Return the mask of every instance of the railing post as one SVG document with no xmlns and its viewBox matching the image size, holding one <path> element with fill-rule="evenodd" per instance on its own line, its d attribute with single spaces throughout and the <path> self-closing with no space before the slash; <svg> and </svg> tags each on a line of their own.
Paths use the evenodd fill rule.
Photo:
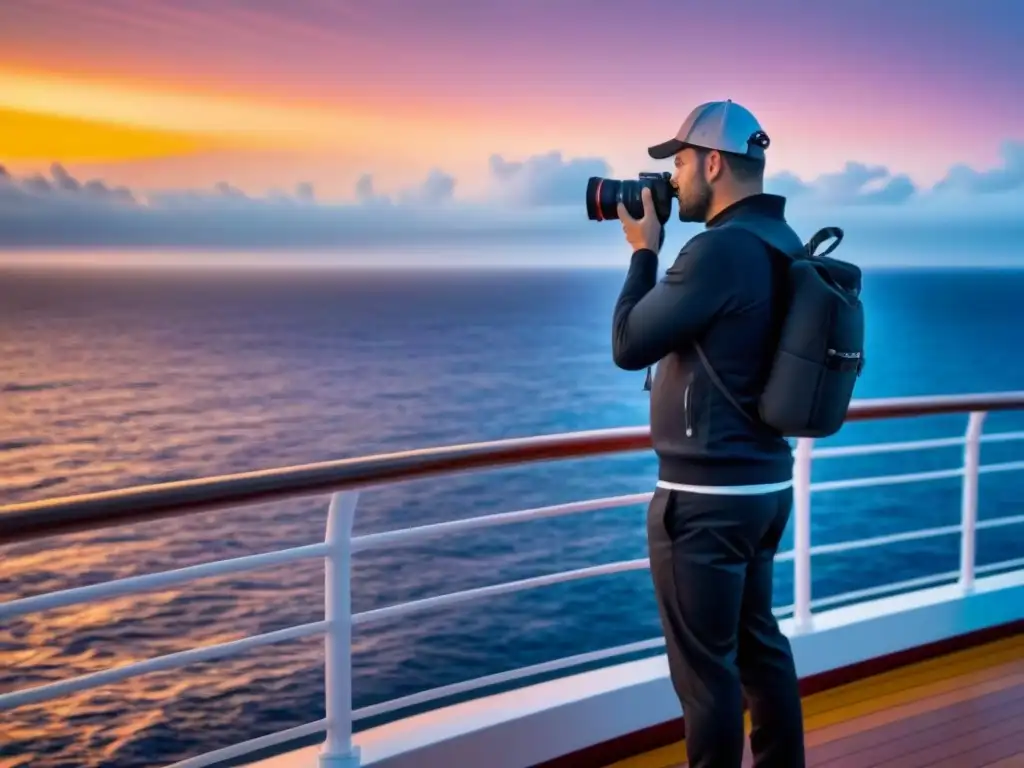
<svg viewBox="0 0 1024 768">
<path fill-rule="evenodd" d="M 325 665 L 326 737 L 319 756 L 320 768 L 358 768 L 360 764 L 359 748 L 352 744 L 352 665 L 351 654 L 352 618 L 350 577 L 351 573 L 351 541 L 354 518 L 358 497 L 358 492 L 343 492 L 332 495 L 329 508 L 325 540 L 329 551 L 325 561 L 325 618 L 329 625 L 325 640 Z"/>
<path fill-rule="evenodd" d="M 973 590 L 974 583 L 976 550 L 976 530 L 978 511 L 978 493 L 981 438 L 986 412 L 970 412 L 965 439 L 964 468 L 962 487 L 960 574 L 959 581 L 961 587 L 965 592 Z"/>
<path fill-rule="evenodd" d="M 813 438 L 798 438 L 795 452 L 794 469 L 794 499 L 793 503 L 794 523 L 794 615 L 796 630 L 800 632 L 811 628 L 811 473 Z"/>
</svg>

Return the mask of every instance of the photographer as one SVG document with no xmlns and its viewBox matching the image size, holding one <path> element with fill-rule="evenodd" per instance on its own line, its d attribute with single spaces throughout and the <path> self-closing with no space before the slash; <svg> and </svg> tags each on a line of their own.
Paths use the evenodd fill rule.
<svg viewBox="0 0 1024 768">
<path fill-rule="evenodd" d="M 700 105 L 688 116 L 675 138 L 649 149 L 652 159 L 675 159 L 672 180 L 682 222 L 704 222 L 707 228 L 687 242 L 662 279 L 657 282 L 658 254 L 664 236 L 649 187 L 642 190 L 644 216 L 636 221 L 620 202 L 617 215 L 634 254 L 613 317 L 613 358 L 625 370 L 642 370 L 658 364 L 651 388 L 650 418 L 653 446 L 659 460 L 659 480 L 648 510 L 647 530 L 652 576 L 666 643 L 672 681 L 684 711 L 689 765 L 693 768 L 740 768 L 743 750 L 743 694 L 752 716 L 751 745 L 756 767 L 802 768 L 805 763 L 801 704 L 791 648 L 772 613 L 773 561 L 790 515 L 793 494 L 791 447 L 785 438 L 757 422 L 757 403 L 775 352 L 785 300 L 777 287 L 786 264 L 759 237 L 735 223 L 753 219 L 799 249 L 800 241 L 784 219 L 785 198 L 763 193 L 764 160 L 768 139 L 751 112 L 729 101 Z"/>
</svg>

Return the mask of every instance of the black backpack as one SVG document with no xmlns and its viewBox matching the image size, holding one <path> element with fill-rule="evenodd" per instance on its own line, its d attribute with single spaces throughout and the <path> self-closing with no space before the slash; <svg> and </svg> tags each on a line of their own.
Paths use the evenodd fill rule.
<svg viewBox="0 0 1024 768">
<path fill-rule="evenodd" d="M 759 421 L 785 437 L 826 437 L 837 433 L 844 423 L 855 385 L 864 367 L 864 311 L 860 298 L 862 273 L 856 265 L 826 256 L 843 240 L 843 231 L 837 227 L 827 227 L 818 231 L 806 245 L 799 245 L 799 240 L 786 223 L 769 220 L 748 218 L 735 220 L 725 226 L 739 226 L 755 234 L 770 248 L 789 260 L 782 289 L 786 291 L 787 301 L 774 360 L 758 402 Z M 695 343 L 696 350 L 714 385 L 729 402 L 751 422 L 758 423 L 732 396 L 711 365 L 699 343 Z M 836 240 L 821 255 L 816 254 L 817 249 L 831 238 Z"/>
</svg>

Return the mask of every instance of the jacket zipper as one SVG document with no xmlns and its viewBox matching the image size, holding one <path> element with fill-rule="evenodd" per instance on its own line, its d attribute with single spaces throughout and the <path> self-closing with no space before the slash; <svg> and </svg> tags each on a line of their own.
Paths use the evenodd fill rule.
<svg viewBox="0 0 1024 768">
<path fill-rule="evenodd" d="M 692 437 L 693 433 L 691 410 L 691 394 L 693 383 L 692 375 L 684 391 L 684 415 L 685 433 L 687 437 Z"/>
</svg>

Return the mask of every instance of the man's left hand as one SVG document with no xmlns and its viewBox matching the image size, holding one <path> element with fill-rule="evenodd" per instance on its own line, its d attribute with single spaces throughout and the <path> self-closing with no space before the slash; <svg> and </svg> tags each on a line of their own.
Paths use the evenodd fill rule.
<svg viewBox="0 0 1024 768">
<path fill-rule="evenodd" d="M 648 187 L 644 187 L 641 192 L 644 211 L 644 217 L 637 221 L 631 217 L 623 204 L 619 202 L 617 210 L 627 241 L 634 250 L 648 249 L 658 254 L 662 240 L 662 226 L 655 213 L 651 192 Z"/>
</svg>

